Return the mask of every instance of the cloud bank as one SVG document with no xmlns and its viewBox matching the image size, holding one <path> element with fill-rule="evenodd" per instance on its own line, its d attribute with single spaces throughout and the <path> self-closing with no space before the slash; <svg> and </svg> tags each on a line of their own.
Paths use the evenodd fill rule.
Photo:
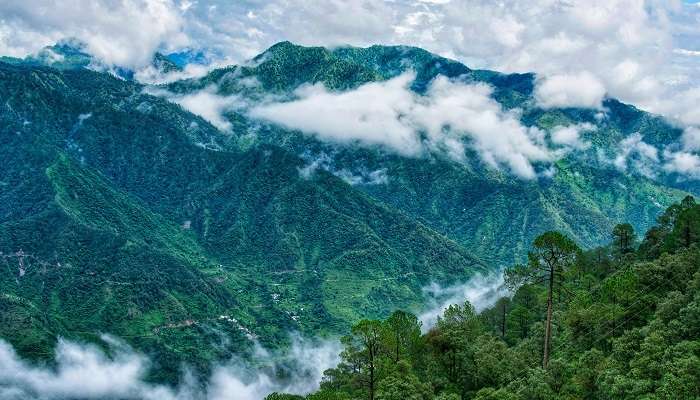
<svg viewBox="0 0 700 400">
<path fill-rule="evenodd" d="M 108 356 L 96 346 L 59 340 L 55 352 L 55 367 L 33 365 L 21 360 L 9 344 L 0 339 L 0 397 L 4 400 L 20 400 L 29 399 L 48 400 L 73 398 L 88 399 L 111 398 L 142 400 L 260 400 L 272 392 L 303 394 L 316 390 L 325 370 L 338 364 L 341 347 L 338 341 L 312 341 L 293 336 L 291 350 L 284 355 L 267 353 L 264 349 L 257 352 L 256 364 L 268 365 L 267 369 L 252 370 L 240 361 L 235 360 L 215 368 L 208 382 L 196 382 L 191 376 L 185 375 L 177 388 L 145 382 L 145 377 L 150 364 L 148 359 L 114 338 L 104 336 L 103 340 L 109 345 L 112 355 Z M 289 378 L 283 381 L 277 378 L 275 373 L 283 371 Z"/>
<path fill-rule="evenodd" d="M 380 43 L 414 45 L 461 61 L 472 67 L 496 69 L 506 72 L 535 72 L 543 76 L 541 93 L 546 93 L 545 104 L 577 104 L 596 105 L 602 92 L 690 124 L 700 124 L 700 112 L 695 105 L 700 101 L 700 5 L 679 0 L 534 0 L 530 1 L 450 0 L 438 1 L 416 0 L 378 1 L 308 0 L 282 0 L 234 2 L 222 0 L 95 0 L 88 3 L 76 0 L 5 0 L 0 5 L 0 54 L 22 56 L 67 37 L 75 37 L 87 43 L 90 51 L 110 63 L 135 66 L 147 64 L 154 50 L 202 49 L 215 59 L 241 63 L 278 41 L 289 40 L 306 45 L 336 46 L 346 44 L 364 46 Z"/>
<path fill-rule="evenodd" d="M 201 50 L 214 66 L 244 62 L 278 41 L 289 40 L 305 45 L 337 46 L 341 45 L 402 44 L 422 47 L 438 54 L 456 59 L 474 68 L 487 68 L 507 72 L 537 72 L 538 78 L 534 98 L 545 108 L 575 106 L 598 108 L 606 95 L 632 103 L 643 109 L 662 114 L 687 126 L 700 126 L 700 7 L 697 2 L 674 0 L 535 0 L 531 1 L 445 0 L 346 1 L 338 0 L 282 0 L 234 2 L 219 0 L 95 0 L 87 3 L 79 0 L 0 1 L 0 55 L 24 56 L 65 38 L 76 38 L 85 43 L 89 52 L 108 65 L 120 65 L 135 69 L 137 78 L 149 83 L 204 74 L 206 68 L 196 66 L 166 77 L 148 65 L 155 51 Z M 521 176 L 533 176 L 529 164 L 542 157 L 534 146 L 511 155 L 491 150 L 488 142 L 473 143 L 484 145 L 480 150 L 486 161 L 511 169 Z M 409 152 L 422 151 L 425 145 L 397 129 L 392 136 L 362 138 Z M 454 139 L 428 143 L 460 155 L 459 143 Z M 193 108 L 219 99 L 203 97 L 179 99 Z M 227 122 L 211 112 L 207 118 L 223 129 L 229 129 Z M 698 150 L 684 150 L 676 159 L 688 161 Z M 667 168 L 682 170 L 691 163 L 679 162 Z M 363 126 L 362 121 L 353 121 L 354 129 Z M 221 109 L 227 104 L 210 104 Z M 388 127 L 400 127 L 401 121 Z M 327 126 L 322 131 L 331 134 Z"/>
<path fill-rule="evenodd" d="M 154 87 L 146 87 L 143 93 L 165 98 L 170 101 L 179 105 L 190 112 L 201 117 L 222 131 L 230 131 L 231 127 L 230 121 L 226 118 L 225 114 L 229 111 L 243 108 L 246 104 L 242 99 L 237 96 L 221 96 L 217 94 L 215 86 L 211 86 L 196 92 L 188 94 L 179 94 L 170 92 L 166 90 Z"/>
<path fill-rule="evenodd" d="M 183 16 L 169 0 L 107 0 L 86 2 L 79 0 L 43 0 L 27 1 L 10 0 L 0 2 L 0 54 L 20 57 L 39 51 L 42 47 L 53 44 L 62 39 L 75 38 L 86 44 L 88 52 L 107 64 L 135 68 L 145 65 L 150 62 L 155 51 L 164 47 L 181 47 L 189 42 L 188 36 L 182 31 L 184 22 Z"/>
<path fill-rule="evenodd" d="M 552 161 L 552 156 L 542 141 L 543 133 L 537 129 L 522 126 L 517 112 L 503 110 L 499 103 L 491 98 L 491 87 L 481 84 L 465 84 L 439 76 L 432 82 L 425 95 L 418 95 L 410 90 L 410 84 L 416 76 L 412 73 L 406 73 L 391 80 L 366 84 L 354 90 L 343 92 L 331 92 L 322 85 L 306 86 L 296 91 L 297 100 L 268 103 L 253 107 L 248 113 L 253 117 L 267 120 L 286 127 L 312 133 L 325 140 L 343 143 L 356 143 L 369 146 L 378 145 L 406 156 L 417 157 L 429 152 L 440 152 L 457 161 L 464 161 L 467 147 L 476 151 L 484 162 L 494 168 L 504 167 L 519 177 L 530 179 L 536 176 L 535 163 Z"/>
<path fill-rule="evenodd" d="M 605 87 L 595 76 L 587 72 L 582 72 L 575 74 L 565 74 L 548 76 L 540 80 L 535 90 L 535 98 L 539 105 L 545 108 L 570 107 L 593 108 L 601 109 L 605 94 Z"/>
<path fill-rule="evenodd" d="M 419 314 L 419 319 L 422 323 L 422 328 L 424 332 L 429 330 L 436 325 L 438 317 L 442 316 L 447 308 L 454 304 L 463 305 L 466 300 L 479 312 L 494 305 L 500 298 L 508 296 L 510 292 L 504 287 L 503 275 L 501 271 L 487 275 L 477 275 L 465 283 L 446 287 L 434 283 L 424 288 L 424 292 L 428 300 L 428 306 L 423 312 Z"/>
</svg>

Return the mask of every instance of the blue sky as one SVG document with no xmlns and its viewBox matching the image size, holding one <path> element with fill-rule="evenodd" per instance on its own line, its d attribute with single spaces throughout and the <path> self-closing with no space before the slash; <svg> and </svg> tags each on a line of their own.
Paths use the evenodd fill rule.
<svg viewBox="0 0 700 400">
<path fill-rule="evenodd" d="M 95 0 L 87 3 L 82 0 L 5 0 L 0 3 L 0 54 L 23 56 L 64 38 L 75 37 L 86 43 L 88 51 L 106 63 L 138 69 L 147 65 L 155 51 L 171 52 L 192 49 L 206 53 L 213 67 L 245 61 L 278 41 L 287 40 L 306 45 L 336 46 L 341 45 L 403 44 L 417 46 L 461 61 L 472 67 L 494 69 L 506 72 L 533 71 L 543 76 L 576 77 L 562 82 L 592 82 L 603 87 L 606 93 L 654 112 L 660 113 L 687 125 L 700 124 L 700 113 L 696 106 L 700 100 L 700 7 L 695 0 L 484 0 L 241 0 Z M 201 73 L 207 68 L 189 72 Z"/>
</svg>

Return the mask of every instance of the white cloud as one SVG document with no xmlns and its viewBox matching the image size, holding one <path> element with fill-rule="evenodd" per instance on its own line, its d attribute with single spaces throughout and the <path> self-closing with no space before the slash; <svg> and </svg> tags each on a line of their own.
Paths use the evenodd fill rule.
<svg viewBox="0 0 700 400">
<path fill-rule="evenodd" d="M 359 141 L 365 144 L 383 145 L 405 155 L 413 156 L 422 152 L 422 147 L 412 127 L 400 121 L 401 115 L 413 107 L 413 99 L 407 87 L 414 76 L 407 74 L 387 82 L 369 83 L 353 91 L 339 93 L 329 92 L 322 84 L 300 88 L 297 92 L 298 100 L 288 102 L 267 104 L 253 108 L 250 113 L 253 117 L 266 119 L 292 128 L 315 133 L 323 138 L 343 142 Z"/>
<path fill-rule="evenodd" d="M 605 87 L 595 76 L 590 73 L 584 71 L 576 74 L 568 74 L 554 75 L 541 79 L 536 87 L 535 93 L 535 97 L 539 105 L 545 108 L 564 107 L 573 107 L 596 108 L 600 109 L 605 95 Z"/>
<path fill-rule="evenodd" d="M 251 116 L 268 120 L 290 128 L 312 133 L 323 139 L 338 142 L 356 142 L 362 145 L 378 145 L 407 156 L 420 156 L 428 152 L 440 152 L 457 161 L 465 160 L 465 143 L 478 152 L 484 162 L 495 168 L 505 167 L 522 178 L 533 178 L 536 174 L 533 163 L 551 161 L 552 156 L 538 140 L 543 134 L 535 128 L 521 126 L 517 113 L 504 111 L 491 97 L 491 88 L 482 84 L 466 84 L 439 77 L 432 82 L 425 96 L 415 94 L 408 88 L 414 77 L 410 72 L 388 81 L 366 84 L 354 90 L 345 92 L 332 92 L 319 85 L 301 88 L 296 93 L 298 99 L 287 102 L 275 102 L 255 107 L 249 111 Z"/>
<path fill-rule="evenodd" d="M 696 106 L 700 103 L 700 87 L 694 87 L 676 92 L 666 98 L 658 99 L 653 103 L 653 108 L 660 113 L 666 116 L 677 120 L 684 124 L 693 125 L 700 125 L 700 107 Z"/>
<path fill-rule="evenodd" d="M 422 289 L 428 300 L 426 309 L 419 314 L 419 319 L 422 323 L 423 332 L 427 331 L 436 325 L 438 317 L 443 315 L 445 310 L 451 305 L 457 304 L 462 306 L 466 300 L 479 312 L 494 305 L 500 298 L 508 296 L 509 292 L 504 285 L 503 276 L 502 272 L 499 271 L 486 276 L 477 275 L 465 283 L 446 287 L 434 283 Z"/>
<path fill-rule="evenodd" d="M 149 84 L 160 84 L 172 82 L 179 80 L 204 77 L 215 65 L 187 64 L 182 71 L 173 71 L 165 73 L 153 65 L 150 64 L 138 69 L 134 73 L 134 79 L 142 83 Z"/>
<path fill-rule="evenodd" d="M 639 174 L 646 177 L 652 178 L 656 177 L 659 166 L 659 153 L 657 148 L 643 141 L 642 136 L 638 133 L 634 133 L 621 141 L 619 145 L 619 151 L 613 162 L 618 169 L 623 172 L 630 172 Z"/>
<path fill-rule="evenodd" d="M 149 63 L 154 52 L 161 46 L 184 46 L 187 42 L 187 37 L 182 33 L 183 21 L 180 13 L 170 0 L 128 0 L 110 1 L 104 0 L 87 2 L 79 0 L 38 0 L 29 2 L 18 0 L 7 0 L 0 3 L 0 53 L 20 56 L 35 52 L 42 47 L 66 38 L 76 38 L 85 43 L 89 52 L 107 64 L 131 67 L 138 67 Z"/>
<path fill-rule="evenodd" d="M 163 43 L 183 44 L 184 38 L 179 31 L 182 23 L 179 14 L 175 13 L 169 1 L 151 0 L 127 0 L 116 2 L 94 2 L 86 3 L 74 0 L 44 1 L 35 2 L 7 1 L 0 4 L 0 13 L 3 17 L 0 24 L 10 32 L 5 35 L 0 35 L 0 50 L 15 55 L 22 55 L 39 50 L 41 47 L 69 37 L 76 37 L 87 45 L 87 50 L 108 64 L 115 64 L 129 67 L 142 65 L 149 62 L 154 51 Z"/>
<path fill-rule="evenodd" d="M 86 398 L 101 398 L 112 397 L 154 399 L 175 397 L 166 388 L 152 387 L 143 383 L 142 378 L 147 368 L 147 360 L 143 357 L 119 348 L 113 358 L 108 358 L 95 346 L 89 345 L 85 346 L 59 339 L 56 349 L 56 369 L 51 369 L 31 366 L 20 359 L 8 343 L 0 340 L 0 382 L 4 388 L 18 394 L 15 398 L 36 398 L 40 399 L 69 398 L 75 396 Z"/>
<path fill-rule="evenodd" d="M 381 168 L 376 170 L 370 171 L 365 168 L 361 168 L 357 171 L 353 171 L 349 169 L 344 169 L 333 171 L 333 174 L 344 180 L 351 185 L 380 185 L 387 184 L 389 180 L 386 168 Z"/>
<path fill-rule="evenodd" d="M 565 92 L 562 102 L 596 107 L 605 93 L 650 110 L 681 118 L 697 109 L 692 96 L 677 96 L 690 86 L 697 87 L 700 74 L 697 60 L 674 51 L 677 47 L 696 52 L 700 31 L 700 8 L 683 4 L 678 0 L 608 0 L 572 1 L 536 0 L 526 2 L 511 0 L 496 2 L 484 0 L 426 1 L 399 0 L 390 2 L 350 2 L 310 0 L 291 0 L 283 2 L 267 2 L 261 5 L 246 4 L 235 7 L 219 7 L 219 15 L 204 14 L 204 5 L 193 7 L 195 17 L 213 23 L 214 28 L 206 38 L 220 34 L 215 28 L 224 25 L 226 41 L 213 39 L 224 53 L 252 54 L 279 40 L 286 39 L 306 45 L 335 45 L 343 43 L 364 46 L 378 43 L 415 45 L 464 62 L 473 67 L 495 69 L 507 72 L 537 72 L 540 76 L 577 78 L 571 85 L 579 83 L 587 95 L 579 98 L 576 92 Z M 256 27 L 263 34 L 249 39 L 241 27 Z M 255 13 L 256 19 L 243 18 L 249 10 Z M 560 81 L 556 88 L 565 90 L 567 81 Z"/>
<path fill-rule="evenodd" d="M 683 148 L 687 150 L 698 151 L 700 150 L 700 128 L 696 127 L 689 127 L 684 130 L 682 137 Z"/>
<path fill-rule="evenodd" d="M 590 143 L 583 141 L 580 137 L 581 132 L 586 131 L 592 131 L 597 129 L 597 127 L 589 123 L 584 123 L 582 124 L 578 124 L 566 126 L 557 126 L 552 129 L 551 134 L 551 139 L 554 144 L 569 147 L 574 149 L 583 150 L 590 147 Z"/>
<path fill-rule="evenodd" d="M 214 59 L 241 63 L 282 39 L 306 45 L 341 45 L 402 44 L 418 46 L 461 61 L 472 67 L 494 69 L 506 72 L 536 72 L 541 78 L 540 99 L 546 106 L 575 105 L 597 107 L 604 93 L 651 111 L 663 114 L 687 124 L 700 124 L 700 56 L 700 7 L 677 0 L 536 0 L 525 2 L 514 0 L 495 1 L 485 0 L 395 0 L 391 1 L 287 0 L 232 2 L 221 0 L 180 1 L 172 0 L 97 0 L 87 3 L 77 0 L 43 0 L 31 1 L 7 0 L 0 3 L 0 54 L 24 55 L 66 37 L 74 36 L 88 43 L 89 50 L 110 63 L 139 66 L 146 64 L 155 48 L 180 49 L 184 46 L 203 49 Z"/>
<path fill-rule="evenodd" d="M 230 131 L 231 124 L 224 114 L 228 111 L 241 108 L 245 106 L 245 102 L 236 96 L 221 96 L 216 93 L 216 86 L 211 86 L 201 90 L 187 95 L 178 94 L 154 87 L 146 87 L 145 93 L 157 96 L 163 97 L 181 106 L 192 113 L 200 116 L 222 131 Z"/>
<path fill-rule="evenodd" d="M 662 168 L 667 172 L 680 174 L 688 178 L 695 179 L 700 178 L 700 157 L 696 154 L 682 151 L 674 152 L 668 151 L 664 153 L 665 162 Z"/>
<path fill-rule="evenodd" d="M 321 153 L 314 156 L 308 153 L 300 155 L 308 163 L 303 167 L 298 169 L 300 176 L 304 179 L 312 179 L 319 169 L 324 170 L 342 179 L 350 185 L 380 185 L 387 184 L 389 180 L 387 169 L 383 167 L 372 171 L 363 165 L 357 168 L 345 168 L 339 169 L 335 167 L 333 160 L 327 153 Z"/>
<path fill-rule="evenodd" d="M 256 353 L 256 365 L 263 365 L 267 369 L 252 369 L 241 361 L 233 360 L 226 364 L 215 367 L 209 381 L 202 385 L 186 374 L 177 387 L 153 384 L 145 381 L 150 363 L 148 359 L 114 338 L 104 336 L 103 340 L 111 347 L 112 356 L 108 356 L 96 346 L 58 340 L 55 356 L 55 367 L 33 365 L 21 359 L 7 342 L 0 340 L 0 398 L 10 400 L 22 400 L 30 398 L 40 400 L 75 398 L 99 399 L 104 398 L 118 398 L 140 400 L 260 400 L 272 392 L 303 394 L 316 390 L 325 370 L 338 364 L 341 347 L 337 340 L 308 340 L 292 335 L 292 344 L 288 352 L 281 354 L 271 354 L 262 349 Z M 283 380 L 277 378 L 277 371 L 289 377 Z"/>
</svg>

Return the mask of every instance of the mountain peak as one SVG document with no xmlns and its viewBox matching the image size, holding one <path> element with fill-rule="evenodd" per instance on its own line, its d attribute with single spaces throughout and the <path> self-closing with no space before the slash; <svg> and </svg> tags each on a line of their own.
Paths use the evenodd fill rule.
<svg viewBox="0 0 700 400">
<path fill-rule="evenodd" d="M 307 62 L 314 59 L 320 59 L 331 53 L 323 47 L 309 47 L 296 44 L 289 41 L 282 41 L 271 46 L 266 50 L 252 59 L 254 64 L 260 64 L 271 60 L 287 62 Z"/>
</svg>

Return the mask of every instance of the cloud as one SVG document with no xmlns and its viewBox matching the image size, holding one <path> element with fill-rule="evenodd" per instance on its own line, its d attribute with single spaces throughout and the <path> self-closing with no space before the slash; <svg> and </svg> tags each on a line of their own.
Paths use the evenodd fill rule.
<svg viewBox="0 0 700 400">
<path fill-rule="evenodd" d="M 163 398 L 174 398 L 173 392 L 165 388 L 145 384 L 142 379 L 147 369 L 147 360 L 143 357 L 125 350 L 122 345 L 109 338 L 104 339 L 116 345 L 116 354 L 110 359 L 94 345 L 81 345 L 60 339 L 56 347 L 55 360 L 57 365 L 55 369 L 32 366 L 20 359 L 8 343 L 0 340 L 0 386 L 7 392 L 15 395 L 8 399 L 23 399 L 27 398 L 52 399 L 76 397 L 87 398 L 105 398 L 109 397 L 154 399 Z"/>
<path fill-rule="evenodd" d="M 535 94 L 535 98 L 539 105 L 545 108 L 565 107 L 602 108 L 602 101 L 605 95 L 605 87 L 595 76 L 590 73 L 584 71 L 576 74 L 565 74 L 549 76 L 540 80 L 536 87 Z"/>
<path fill-rule="evenodd" d="M 442 55 L 455 58 L 475 68 L 487 68 L 510 72 L 535 72 L 542 77 L 579 77 L 594 77 L 609 95 L 687 123 L 700 123 L 697 107 L 699 72 L 700 7 L 677 0 L 578 0 L 570 1 L 536 0 L 525 2 L 514 0 L 495 2 L 488 0 L 397 0 L 393 1 L 283 0 L 233 2 L 222 0 L 95 0 L 88 3 L 77 0 L 44 0 L 32 1 L 6 0 L 0 4 L 0 54 L 25 55 L 66 37 L 76 37 L 88 43 L 90 51 L 111 63 L 145 66 L 156 49 L 181 49 L 185 46 L 204 50 L 213 59 L 242 63 L 282 39 L 306 45 L 341 45 L 404 44 L 422 47 Z M 594 104 L 601 91 L 585 87 L 591 93 L 583 99 L 585 104 Z M 566 84 L 561 81 L 550 87 L 565 90 Z M 563 100 L 576 99 L 569 91 Z"/>
<path fill-rule="evenodd" d="M 346 182 L 351 185 L 380 185 L 387 184 L 389 180 L 386 167 L 371 171 L 365 168 L 361 168 L 357 171 L 353 171 L 349 169 L 343 169 L 332 172 Z"/>
<path fill-rule="evenodd" d="M 55 367 L 33 365 L 21 359 L 7 342 L 0 340 L 0 398 L 10 400 L 22 400 L 30 398 L 41 400 L 76 398 L 96 399 L 101 398 L 115 398 L 141 400 L 261 400 L 272 392 L 303 394 L 316 390 L 325 370 L 338 364 L 341 345 L 337 340 L 309 340 L 293 335 L 290 350 L 282 354 L 271 354 L 262 349 L 257 352 L 255 365 L 264 365 L 266 369 L 253 369 L 238 359 L 216 367 L 204 386 L 185 373 L 178 387 L 173 387 L 145 382 L 150 361 L 119 340 L 103 335 L 104 342 L 110 346 L 110 357 L 96 346 L 60 340 L 56 346 Z M 277 376 L 288 376 L 284 380 Z"/>
<path fill-rule="evenodd" d="M 400 119 L 402 112 L 410 109 L 413 105 L 412 98 L 407 87 L 414 77 L 410 73 L 386 82 L 369 83 L 353 91 L 338 93 L 328 91 L 322 84 L 303 87 L 296 92 L 298 99 L 290 102 L 272 103 L 255 107 L 249 112 L 252 117 L 265 119 L 295 129 L 315 133 L 323 138 L 343 142 L 358 141 L 365 144 L 386 146 L 404 155 L 414 156 L 420 153 L 423 149 L 412 127 L 403 123 Z"/>
<path fill-rule="evenodd" d="M 580 134 L 585 131 L 592 131 L 597 130 L 597 127 L 589 123 L 584 123 L 582 124 L 578 124 L 566 126 L 557 126 L 553 128 L 550 135 L 552 143 L 578 150 L 584 150 L 590 147 L 590 143 L 584 141 L 580 138 Z"/>
<path fill-rule="evenodd" d="M 237 96 L 221 96 L 217 94 L 216 86 L 210 86 L 199 91 L 184 95 L 170 92 L 166 90 L 154 87 L 146 87 L 143 91 L 147 94 L 162 97 L 181 106 L 188 111 L 203 118 L 222 131 L 230 131 L 231 127 L 230 121 L 225 117 L 225 113 L 229 111 L 245 107 L 245 102 Z"/>
<path fill-rule="evenodd" d="M 424 332 L 430 329 L 436 325 L 438 317 L 443 315 L 444 311 L 451 305 L 456 304 L 462 305 L 467 300 L 479 312 L 494 305 L 498 299 L 508 296 L 510 292 L 504 287 L 503 274 L 499 271 L 486 276 L 482 275 L 477 275 L 465 283 L 446 287 L 434 283 L 422 289 L 428 299 L 428 305 L 426 309 L 419 314 L 419 319 L 422 323 L 422 328 Z"/>
<path fill-rule="evenodd" d="M 343 143 L 356 143 L 367 146 L 378 145 L 405 156 L 418 157 L 430 152 L 439 152 L 457 161 L 464 161 L 466 146 L 476 150 L 485 163 L 495 168 L 504 167 L 523 178 L 534 178 L 536 174 L 533 163 L 551 161 L 551 153 L 538 141 L 542 134 L 538 129 L 521 126 L 517 112 L 504 110 L 491 97 L 492 88 L 482 84 L 467 84 L 439 77 L 433 81 L 424 96 L 412 92 L 409 87 L 415 76 L 410 72 L 384 82 L 369 83 L 348 92 L 331 92 L 321 85 L 307 86 L 296 91 L 297 99 L 286 102 L 273 102 L 253 107 L 249 113 L 252 117 L 263 119 L 291 128 L 314 134 L 325 140 Z"/>
<path fill-rule="evenodd" d="M 684 130 L 682 137 L 683 148 L 687 150 L 698 151 L 700 150 L 700 128 L 696 127 L 689 127 Z"/>
<path fill-rule="evenodd" d="M 308 340 L 292 335 L 292 345 L 288 353 L 283 356 L 270 354 L 263 349 L 257 357 L 269 361 L 278 360 L 275 364 L 275 368 L 262 373 L 256 371 L 253 375 L 238 363 L 217 368 L 213 373 L 207 391 L 207 400 L 260 400 L 272 392 L 296 394 L 301 395 L 307 394 L 317 389 L 325 370 L 336 366 L 340 361 L 341 343 L 336 340 Z M 275 377 L 279 375 L 287 375 L 288 379 L 281 381 Z"/>
<path fill-rule="evenodd" d="M 614 159 L 609 159 L 599 151 L 599 158 L 601 162 L 611 164 L 621 172 L 637 174 L 649 178 L 655 179 L 661 174 L 678 174 L 677 178 L 681 180 L 689 179 L 693 180 L 700 179 L 700 157 L 697 153 L 700 145 L 700 131 L 694 127 L 687 127 L 684 132 L 679 143 L 673 143 L 659 149 L 645 142 L 639 133 L 635 133 L 622 140 L 619 144 Z"/>
<path fill-rule="evenodd" d="M 138 69 L 134 73 L 134 79 L 142 83 L 154 85 L 168 83 L 180 80 L 199 78 L 205 76 L 211 69 L 216 67 L 217 65 L 188 64 L 180 71 L 173 71 L 165 73 L 155 66 L 150 64 Z"/>
<path fill-rule="evenodd" d="M 103 0 L 86 2 L 78 0 L 38 0 L 29 2 L 18 0 L 6 0 L 0 3 L 0 53 L 6 55 L 23 56 L 29 53 L 34 53 L 43 47 L 67 38 L 76 38 L 87 45 L 87 51 L 109 65 L 117 65 L 125 67 L 139 67 L 149 63 L 155 51 L 161 47 L 185 46 L 188 42 L 187 36 L 182 32 L 184 22 L 180 13 L 171 0 Z"/>
<path fill-rule="evenodd" d="M 666 172 L 673 173 L 677 173 L 691 179 L 700 179 L 700 157 L 696 154 L 683 151 L 674 152 L 666 151 L 664 154 L 665 161 L 663 168 Z"/>
<path fill-rule="evenodd" d="M 381 168 L 374 170 L 369 170 L 366 166 L 362 165 L 357 168 L 343 168 L 339 169 L 335 166 L 332 157 L 323 152 L 317 155 L 313 155 L 307 152 L 300 156 L 308 163 L 303 167 L 298 169 L 300 176 L 304 179 L 312 179 L 318 170 L 324 170 L 342 179 L 350 185 L 378 185 L 387 184 L 389 180 L 386 168 Z"/>
<path fill-rule="evenodd" d="M 616 168 L 622 172 L 632 172 L 650 178 L 655 178 L 659 168 L 659 152 L 657 148 L 643 141 L 642 136 L 638 133 L 634 133 L 621 141 L 619 145 L 619 150 L 613 162 Z"/>
</svg>

